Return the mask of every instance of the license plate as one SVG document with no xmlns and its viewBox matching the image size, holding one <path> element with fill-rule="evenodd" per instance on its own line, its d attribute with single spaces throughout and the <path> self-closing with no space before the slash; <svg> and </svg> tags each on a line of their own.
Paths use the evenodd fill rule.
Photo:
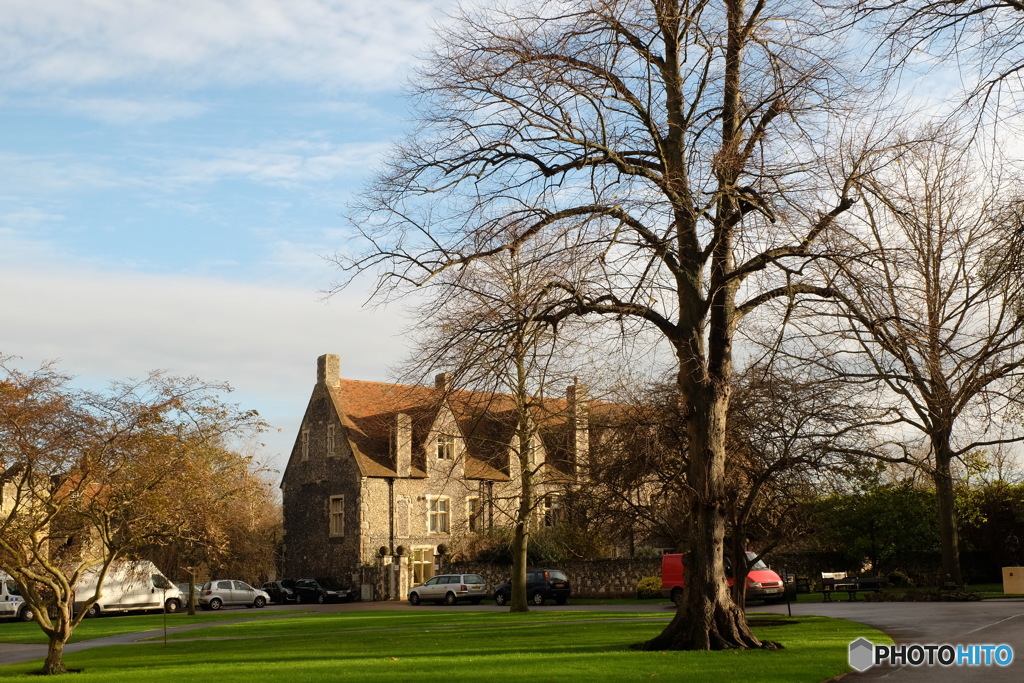
<svg viewBox="0 0 1024 683">
<path fill-rule="evenodd" d="M 782 588 L 768 588 L 763 590 L 766 593 L 777 593 L 781 592 Z"/>
<path fill-rule="evenodd" d="M 562 583 L 556 583 L 552 584 L 553 588 L 564 588 L 564 584 Z"/>
</svg>

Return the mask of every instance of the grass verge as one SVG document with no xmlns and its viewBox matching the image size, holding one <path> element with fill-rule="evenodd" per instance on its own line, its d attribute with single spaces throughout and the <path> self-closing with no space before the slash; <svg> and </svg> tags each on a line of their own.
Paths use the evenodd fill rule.
<svg viewBox="0 0 1024 683">
<path fill-rule="evenodd" d="M 85 619 L 75 631 L 69 642 L 74 643 L 123 634 L 163 629 L 163 615 L 127 615 L 107 616 L 94 619 Z M 20 644 L 46 644 L 48 640 L 36 623 L 9 622 L 0 624 L 0 642 Z M 200 613 L 193 616 L 183 613 L 167 615 L 167 624 L 168 628 L 208 622 L 215 623 L 227 620 L 245 619 L 265 615 L 248 611 L 226 611 L 228 612 Z M 291 613 L 275 611 L 274 616 Z"/>
<path fill-rule="evenodd" d="M 227 625 L 190 632 L 164 646 L 161 642 L 100 648 L 66 655 L 68 667 L 81 670 L 75 681 L 171 681 L 216 679 L 220 682 L 261 680 L 316 681 L 337 678 L 360 680 L 418 680 L 428 679 L 546 681 L 585 677 L 592 680 L 634 680 L 664 677 L 719 681 L 820 681 L 847 671 L 847 644 L 861 635 L 881 644 L 892 641 L 875 629 L 845 621 L 819 617 L 786 618 L 788 624 L 757 626 L 760 617 L 751 617 L 759 637 L 784 643 L 786 649 L 776 652 L 634 652 L 627 646 L 654 636 L 668 620 L 664 613 L 564 613 L 550 612 L 511 613 L 367 612 L 298 615 L 288 618 Z M 0 667 L 0 677 L 17 677 L 38 669 L 38 662 Z M 778 624 L 779 616 L 770 614 L 770 620 Z"/>
</svg>

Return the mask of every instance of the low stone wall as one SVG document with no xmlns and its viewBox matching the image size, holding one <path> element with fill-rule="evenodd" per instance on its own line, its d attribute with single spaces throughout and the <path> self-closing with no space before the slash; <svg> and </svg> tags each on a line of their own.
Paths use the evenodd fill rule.
<svg viewBox="0 0 1024 683">
<path fill-rule="evenodd" d="M 556 563 L 553 567 L 565 572 L 570 582 L 573 596 L 587 598 L 635 598 L 637 582 L 646 577 L 660 577 L 661 559 L 624 559 L 579 560 Z M 445 573 L 476 573 L 484 576 L 489 590 L 509 579 L 511 565 L 470 562 L 446 563 L 439 571 Z"/>
</svg>

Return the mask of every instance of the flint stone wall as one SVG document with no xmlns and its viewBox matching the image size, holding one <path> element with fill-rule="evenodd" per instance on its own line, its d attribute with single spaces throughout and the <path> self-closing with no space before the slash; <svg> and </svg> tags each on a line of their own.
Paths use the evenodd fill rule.
<svg viewBox="0 0 1024 683">
<path fill-rule="evenodd" d="M 565 572 L 572 588 L 572 595 L 581 598 L 636 598 L 636 584 L 645 577 L 661 577 L 661 559 L 635 559 L 623 558 L 567 561 L 541 566 L 535 568 L 556 568 Z M 511 565 L 471 562 L 455 562 L 445 564 L 438 573 L 476 573 L 484 576 L 489 591 L 510 578 Z"/>
</svg>

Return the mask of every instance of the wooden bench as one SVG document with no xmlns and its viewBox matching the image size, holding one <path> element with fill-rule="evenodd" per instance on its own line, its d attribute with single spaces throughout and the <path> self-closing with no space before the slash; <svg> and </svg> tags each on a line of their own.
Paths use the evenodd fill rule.
<svg viewBox="0 0 1024 683">
<path fill-rule="evenodd" d="M 853 577 L 846 577 L 844 573 L 822 573 L 822 592 L 824 601 L 832 601 L 832 596 L 837 592 L 847 592 L 850 601 L 855 601 L 857 592 L 879 592 L 889 584 L 884 578 L 866 577 L 861 578 Z"/>
</svg>

